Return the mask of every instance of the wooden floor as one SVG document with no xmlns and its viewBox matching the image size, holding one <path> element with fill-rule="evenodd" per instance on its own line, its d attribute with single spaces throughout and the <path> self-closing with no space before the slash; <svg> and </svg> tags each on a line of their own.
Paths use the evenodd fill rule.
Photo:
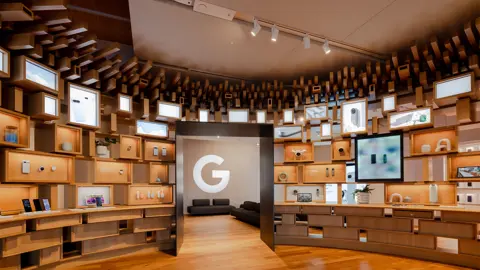
<svg viewBox="0 0 480 270">
<path fill-rule="evenodd" d="M 259 229 L 238 221 L 230 216 L 209 216 L 207 217 L 185 217 L 185 236 L 183 246 L 178 257 L 174 257 L 160 252 L 124 256 L 113 259 L 92 263 L 77 267 L 74 269 L 97 269 L 101 270 L 114 269 L 122 270 L 173 269 L 184 270 L 243 269 L 270 269 L 274 270 L 287 269 L 382 269 L 434 269 L 438 270 L 451 269 L 466 269 L 451 266 L 409 259 L 370 253 L 335 249 L 288 246 L 277 246 L 276 252 L 271 251 L 259 238 Z"/>
</svg>

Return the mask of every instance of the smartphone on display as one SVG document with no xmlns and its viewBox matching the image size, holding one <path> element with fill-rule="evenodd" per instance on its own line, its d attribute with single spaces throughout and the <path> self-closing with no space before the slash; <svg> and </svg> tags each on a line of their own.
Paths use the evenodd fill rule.
<svg viewBox="0 0 480 270">
<path fill-rule="evenodd" d="M 35 207 L 35 211 L 43 211 L 43 207 L 42 207 L 40 199 L 33 199 L 34 207 Z"/>
<path fill-rule="evenodd" d="M 25 212 L 32 212 L 32 209 L 31 204 L 29 199 L 22 199 L 22 201 Z"/>
<path fill-rule="evenodd" d="M 44 211 L 50 211 L 51 209 L 49 202 L 49 200 L 47 199 L 42 199 L 42 202 Z"/>
</svg>

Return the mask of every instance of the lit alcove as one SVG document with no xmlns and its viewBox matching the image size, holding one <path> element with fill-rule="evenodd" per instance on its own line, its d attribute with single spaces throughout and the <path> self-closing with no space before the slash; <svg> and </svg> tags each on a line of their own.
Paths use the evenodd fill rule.
<svg viewBox="0 0 480 270">
<path fill-rule="evenodd" d="M 122 94 L 118 94 L 117 98 L 118 98 L 118 107 L 117 113 L 120 115 L 128 116 L 131 115 L 133 109 L 132 102 L 132 97 L 127 95 Z"/>
<path fill-rule="evenodd" d="M 60 104 L 57 97 L 43 92 L 41 92 L 30 96 L 29 99 L 29 107 L 28 105 L 29 114 L 32 118 L 45 120 L 46 121 L 59 119 Z"/>
<path fill-rule="evenodd" d="M 155 122 L 151 122 L 143 120 L 137 120 L 136 123 L 136 135 L 145 137 L 160 138 L 167 138 L 168 136 L 168 124 L 164 123 Z"/>
<path fill-rule="evenodd" d="M 180 120 L 182 117 L 182 106 L 179 104 L 162 101 L 158 101 L 157 104 L 157 114 L 156 119 L 159 120 Z"/>
<path fill-rule="evenodd" d="M 247 109 L 229 109 L 228 112 L 228 122 L 235 123 L 248 123 L 249 121 L 249 110 Z"/>
</svg>

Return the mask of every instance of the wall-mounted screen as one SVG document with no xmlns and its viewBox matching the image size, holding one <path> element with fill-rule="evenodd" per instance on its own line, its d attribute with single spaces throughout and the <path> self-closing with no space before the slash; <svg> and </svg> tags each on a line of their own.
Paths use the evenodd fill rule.
<svg viewBox="0 0 480 270">
<path fill-rule="evenodd" d="M 159 101 L 157 104 L 157 112 L 158 114 L 157 119 L 160 118 L 166 118 L 181 119 L 182 117 L 182 109 L 180 104 L 178 104 L 167 102 Z"/>
<path fill-rule="evenodd" d="M 198 112 L 199 118 L 199 122 L 208 122 L 209 110 L 205 109 L 199 109 Z"/>
<path fill-rule="evenodd" d="M 316 104 L 312 105 L 308 105 L 304 106 L 304 118 L 306 121 L 317 120 L 323 120 L 328 119 L 328 108 L 327 104 Z"/>
<path fill-rule="evenodd" d="M 400 112 L 389 113 L 388 117 L 389 127 L 390 130 L 398 130 L 416 128 L 421 128 L 426 127 L 433 126 L 432 110 L 431 107 L 422 108 Z"/>
<path fill-rule="evenodd" d="M 58 114 L 57 107 L 58 109 L 57 102 L 58 102 L 56 98 L 49 96 L 45 95 L 44 98 L 44 113 L 55 116 L 58 116 Z"/>
<path fill-rule="evenodd" d="M 142 120 L 137 120 L 136 123 L 136 134 L 142 136 L 154 137 L 163 138 L 167 138 L 168 136 L 168 124 L 164 123 L 155 122 L 151 122 Z"/>
<path fill-rule="evenodd" d="M 98 91 L 85 87 L 78 85 L 73 84 L 69 84 L 69 107 L 68 105 L 69 113 L 69 122 L 83 126 L 99 128 L 100 126 L 100 114 L 99 112 L 100 96 Z"/>
<path fill-rule="evenodd" d="M 463 74 L 447 79 L 436 82 L 434 82 L 434 98 L 439 99 L 456 96 L 471 93 L 473 90 L 473 83 L 474 79 L 472 72 Z"/>
<path fill-rule="evenodd" d="M 247 109 L 229 109 L 228 112 L 228 122 L 235 123 L 248 123 L 249 121 L 249 110 Z"/>
<path fill-rule="evenodd" d="M 257 122 L 257 123 L 261 124 L 259 123 L 266 123 L 266 111 L 264 110 L 260 110 L 256 112 Z"/>
<path fill-rule="evenodd" d="M 57 75 L 56 73 L 51 71 L 28 59 L 26 59 L 26 79 L 54 90 L 58 90 L 57 87 Z"/>
<path fill-rule="evenodd" d="M 341 106 L 341 134 L 363 133 L 368 133 L 367 126 L 367 99 L 357 99 L 359 100 L 344 101 Z"/>
<path fill-rule="evenodd" d="M 386 134 L 360 137 L 356 137 L 355 142 L 355 180 L 359 182 L 376 181 L 388 182 L 399 181 L 403 181 L 403 133 L 395 133 L 393 134 Z"/>
<path fill-rule="evenodd" d="M 283 123 L 286 124 L 293 124 L 294 122 L 294 109 L 284 109 L 283 112 Z"/>
<path fill-rule="evenodd" d="M 317 141 L 321 141 L 321 127 L 319 126 L 311 126 L 310 129 L 310 140 L 313 142 Z"/>
<path fill-rule="evenodd" d="M 278 126 L 274 128 L 274 139 L 277 140 L 281 140 L 290 141 L 288 140 L 295 141 L 301 141 L 302 139 L 303 133 L 303 129 L 301 125 L 293 125 L 289 126 Z"/>
<path fill-rule="evenodd" d="M 330 122 L 326 122 L 321 124 L 321 139 L 331 139 L 332 137 L 332 124 Z"/>
</svg>

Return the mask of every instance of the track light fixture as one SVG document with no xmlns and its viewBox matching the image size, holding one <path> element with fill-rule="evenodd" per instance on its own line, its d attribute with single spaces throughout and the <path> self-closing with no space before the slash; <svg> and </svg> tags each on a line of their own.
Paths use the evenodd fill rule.
<svg viewBox="0 0 480 270">
<path fill-rule="evenodd" d="M 310 38 L 308 34 L 307 35 L 303 37 L 303 41 L 304 47 L 305 49 L 309 49 L 310 47 Z"/>
<path fill-rule="evenodd" d="M 254 25 L 251 31 L 251 35 L 255 37 L 260 31 L 262 27 L 260 25 L 258 22 L 258 20 L 254 18 L 254 22 L 253 20 Z"/>
<path fill-rule="evenodd" d="M 276 25 L 273 25 L 271 29 L 271 40 L 274 42 L 276 42 L 278 37 L 279 31 L 279 30 Z"/>
<path fill-rule="evenodd" d="M 330 47 L 329 49 L 329 44 L 327 39 L 325 39 L 325 41 L 323 45 L 323 49 L 325 53 L 325 54 L 329 54 L 331 51 Z"/>
</svg>

